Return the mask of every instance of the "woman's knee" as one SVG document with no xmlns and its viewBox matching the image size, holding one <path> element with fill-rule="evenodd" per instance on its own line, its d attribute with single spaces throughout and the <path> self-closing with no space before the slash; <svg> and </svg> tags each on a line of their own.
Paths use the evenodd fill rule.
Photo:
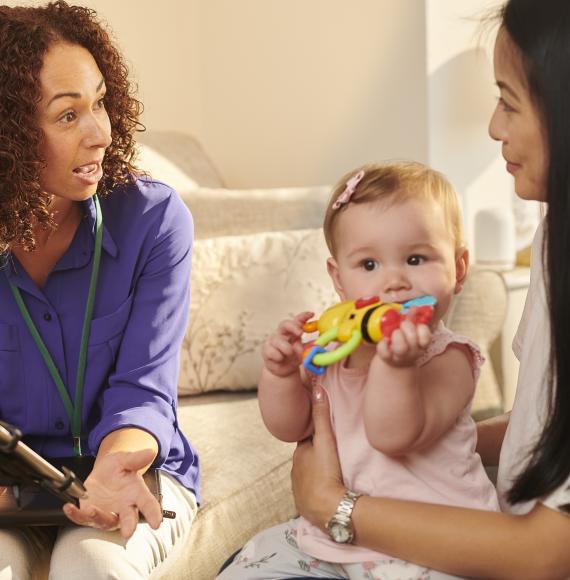
<svg viewBox="0 0 570 580">
<path fill-rule="evenodd" d="M 49 555 L 53 541 L 48 529 L 16 528 L 18 529 L 0 529 L 0 580 L 24 580 L 40 575 L 42 570 L 46 570 L 49 560 Z"/>
<path fill-rule="evenodd" d="M 51 558 L 49 580 L 66 580 L 70 578 L 81 578 L 81 580 L 109 580 L 113 579 L 138 580 L 148 577 L 150 573 L 144 564 L 144 555 L 135 562 L 127 548 L 127 541 L 117 532 L 105 532 L 89 528 L 69 528 L 62 529 L 53 549 Z"/>
</svg>

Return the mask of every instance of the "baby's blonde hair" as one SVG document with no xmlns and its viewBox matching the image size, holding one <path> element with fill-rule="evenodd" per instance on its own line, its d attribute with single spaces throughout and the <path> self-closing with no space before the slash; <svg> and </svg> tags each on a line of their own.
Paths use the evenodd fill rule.
<svg viewBox="0 0 570 580">
<path fill-rule="evenodd" d="M 449 229 L 454 241 L 456 250 L 464 246 L 464 238 L 461 212 L 455 190 L 444 175 L 419 162 L 407 161 L 400 161 L 381 164 L 370 164 L 359 167 L 343 176 L 333 190 L 326 211 L 323 228 L 326 242 L 332 255 L 336 255 L 335 226 L 340 215 L 352 204 L 372 203 L 385 200 L 394 203 L 415 199 L 432 200 L 443 208 Z M 334 210 L 333 206 L 336 200 L 346 189 L 347 182 L 361 171 L 365 172 L 348 202 Z"/>
</svg>

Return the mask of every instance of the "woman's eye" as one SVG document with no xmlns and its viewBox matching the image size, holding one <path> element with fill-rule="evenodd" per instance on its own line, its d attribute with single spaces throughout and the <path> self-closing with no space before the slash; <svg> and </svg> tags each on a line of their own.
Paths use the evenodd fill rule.
<svg viewBox="0 0 570 580">
<path fill-rule="evenodd" d="M 97 101 L 96 106 L 98 109 L 102 109 L 105 108 L 105 97 L 102 97 Z"/>
<path fill-rule="evenodd" d="M 62 117 L 61 116 L 59 120 L 64 123 L 69 123 L 75 120 L 76 116 L 74 112 L 66 112 Z"/>
<path fill-rule="evenodd" d="M 426 259 L 422 256 L 418 255 L 411 255 L 413 256 L 409 256 L 407 260 L 407 264 L 413 266 L 421 265 L 425 260 Z"/>
<path fill-rule="evenodd" d="M 514 111 L 514 108 L 509 105 L 507 101 L 505 101 L 503 97 L 499 97 L 498 100 L 500 107 L 506 112 L 510 112 Z"/>
<path fill-rule="evenodd" d="M 361 262 L 361 266 L 364 270 L 368 271 L 372 271 L 376 269 L 377 265 L 377 261 L 370 259 L 366 259 Z"/>
</svg>

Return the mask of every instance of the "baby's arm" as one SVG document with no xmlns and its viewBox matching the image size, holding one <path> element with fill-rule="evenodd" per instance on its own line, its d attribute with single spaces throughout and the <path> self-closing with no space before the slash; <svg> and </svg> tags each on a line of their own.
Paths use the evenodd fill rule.
<svg viewBox="0 0 570 580">
<path fill-rule="evenodd" d="M 301 340 L 303 324 L 311 318 L 313 313 L 305 312 L 298 315 L 293 319 L 281 322 L 276 332 L 269 337 L 262 348 L 264 364 L 258 387 L 258 400 L 264 422 L 270 432 L 279 439 L 290 442 L 296 442 L 309 436 L 312 432 L 310 389 L 300 366 L 302 359 L 302 347 Z"/>
<path fill-rule="evenodd" d="M 472 396 L 475 388 L 475 383 L 467 355 L 462 349 L 451 347 L 419 368 L 414 364 L 429 342 L 431 334 L 425 325 L 416 326 L 405 322 L 400 330 L 394 332 L 391 346 L 387 341 L 378 345 L 377 354 L 371 363 L 366 385 L 366 396 L 364 408 L 364 419 L 367 436 L 372 446 L 388 455 L 402 455 L 431 445 L 453 425 Z"/>
</svg>

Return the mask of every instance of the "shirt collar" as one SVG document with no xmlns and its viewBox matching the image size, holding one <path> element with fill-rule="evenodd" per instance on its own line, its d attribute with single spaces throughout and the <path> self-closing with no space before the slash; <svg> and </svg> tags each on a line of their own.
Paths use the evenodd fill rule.
<svg viewBox="0 0 570 580">
<path fill-rule="evenodd" d="M 75 247 L 73 252 L 66 252 L 55 266 L 54 271 L 60 271 L 72 268 L 80 268 L 89 263 L 94 248 L 95 240 L 96 210 L 95 202 L 92 197 L 82 202 L 85 223 L 80 224 L 72 243 Z M 8 278 L 24 290 L 40 297 L 41 293 L 27 275 L 23 275 L 19 271 L 10 254 L 0 257 L 0 273 L 3 269 Z M 118 254 L 118 248 L 103 220 L 102 249 L 106 251 L 111 257 L 116 258 Z"/>
<path fill-rule="evenodd" d="M 89 230 L 93 236 L 93 241 L 95 238 L 96 212 L 95 202 L 92 196 L 90 198 L 82 202 L 85 216 L 85 219 L 88 220 Z M 105 223 L 105 219 L 103 219 L 103 226 L 102 247 L 111 257 L 116 258 L 118 254 L 118 248 L 114 240 Z"/>
</svg>

